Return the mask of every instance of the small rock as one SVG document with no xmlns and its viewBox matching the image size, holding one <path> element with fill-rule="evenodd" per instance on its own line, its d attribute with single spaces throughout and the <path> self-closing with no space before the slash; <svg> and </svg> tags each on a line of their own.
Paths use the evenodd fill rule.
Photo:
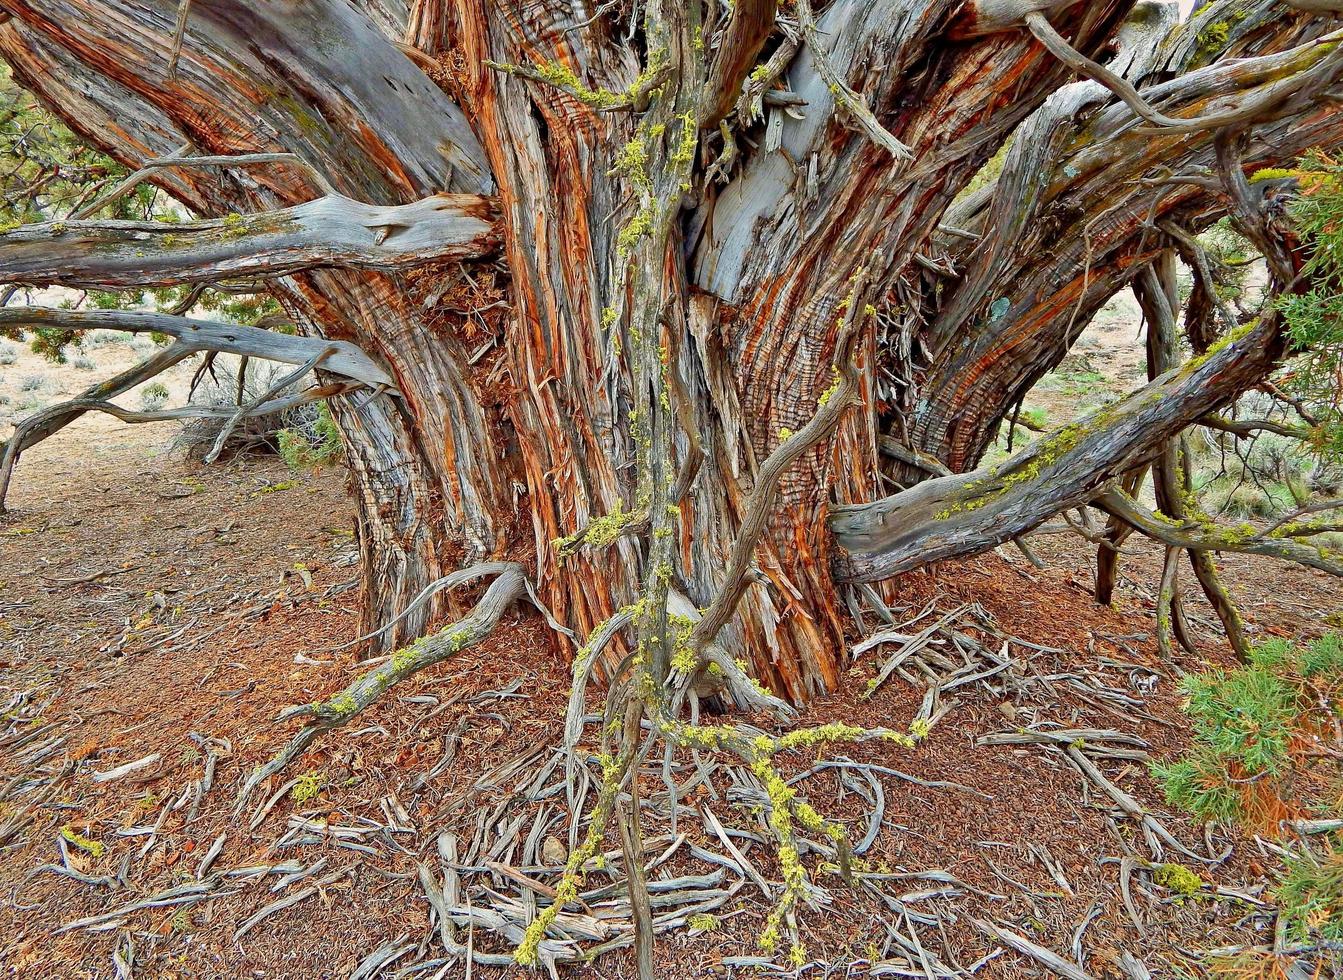
<svg viewBox="0 0 1343 980">
<path fill-rule="evenodd" d="M 541 848 L 541 856 L 544 864 L 551 866 L 557 866 L 564 865 L 568 859 L 567 849 L 561 841 L 553 836 L 547 836 L 543 841 Z"/>
</svg>

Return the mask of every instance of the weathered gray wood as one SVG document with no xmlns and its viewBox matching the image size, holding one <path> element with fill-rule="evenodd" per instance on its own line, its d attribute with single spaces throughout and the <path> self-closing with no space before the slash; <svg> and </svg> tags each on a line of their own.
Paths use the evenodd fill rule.
<svg viewBox="0 0 1343 980">
<path fill-rule="evenodd" d="M 987 551 L 1041 525 L 1047 518 L 1091 499 L 1110 482 L 1155 455 L 1165 441 L 1260 380 L 1272 369 L 1283 348 L 1279 324 L 1272 318 L 1203 359 L 1166 374 L 1126 398 L 1036 442 L 997 467 L 929 480 L 915 487 L 874 503 L 833 509 L 830 524 L 843 551 L 835 561 L 841 579 L 872 581 L 893 576 L 928 563 Z"/>
<path fill-rule="evenodd" d="M 194 348 L 179 341 L 107 380 L 91 386 L 70 402 L 46 408 L 22 420 L 8 440 L 0 446 L 0 512 L 4 511 L 5 500 L 15 464 L 24 450 L 56 433 L 74 421 L 88 410 L 85 405 L 100 404 L 152 378 L 197 352 Z"/>
<path fill-rule="evenodd" d="M 393 271 L 438 261 L 482 256 L 498 246 L 491 201 L 474 195 L 442 194 L 401 206 L 379 207 L 332 195 L 284 210 L 177 224 L 119 221 L 61 221 L 23 226 L 0 236 L 0 282 L 96 288 L 146 287 L 243 277 L 274 277 L 323 266 Z"/>
<path fill-rule="evenodd" d="M 0 309 L 0 327 L 24 329 L 49 328 L 76 331 L 103 329 L 142 333 L 154 332 L 173 337 L 191 351 L 215 351 L 276 361 L 296 365 L 303 364 L 329 347 L 336 349 L 323 363 L 323 370 L 376 387 L 396 388 L 395 379 L 375 363 L 361 350 L 349 342 L 283 334 L 258 328 L 143 311 L 81 311 L 35 307 Z"/>
<path fill-rule="evenodd" d="M 1059 363 L 1096 312 L 1163 246 L 1148 224 L 1167 216 L 1198 232 L 1226 213 L 1223 197 L 1208 187 L 1143 183 L 1151 174 L 1206 172 L 1214 163 L 1213 133 L 1157 138 L 1138 132 L 1136 116 L 1095 82 L 1079 82 L 1060 89 L 1018 131 L 997 182 L 951 207 L 946 220 L 957 227 L 986 233 L 982 241 L 950 242 L 960 275 L 944 284 L 937 303 L 927 305 L 917 339 L 930 361 L 914 378 L 918 393 L 896 425 L 908 427 L 909 444 L 961 471 L 975 466 L 1009 411 L 1043 375 Z M 1322 54 L 1311 42 L 1327 24 L 1282 16 L 1278 0 L 1218 4 L 1173 32 L 1162 4 L 1142 5 L 1139 18 L 1121 32 L 1117 61 L 1145 93 L 1155 72 L 1183 72 L 1199 54 L 1194 35 L 1207 29 L 1206 19 L 1235 15 L 1236 29 L 1259 26 L 1245 35 L 1237 33 L 1232 52 L 1253 57 L 1225 60 L 1162 86 L 1166 107 L 1185 113 L 1255 95 L 1301 57 L 1316 63 Z M 1343 127 L 1343 107 L 1333 100 L 1312 98 L 1283 108 L 1280 117 L 1258 126 L 1245 160 L 1249 168 L 1283 166 L 1311 147 L 1336 142 Z"/>
</svg>

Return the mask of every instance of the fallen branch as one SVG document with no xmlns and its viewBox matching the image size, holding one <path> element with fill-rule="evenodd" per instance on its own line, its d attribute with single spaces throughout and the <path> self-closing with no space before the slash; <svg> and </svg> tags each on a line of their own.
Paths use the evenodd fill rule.
<svg viewBox="0 0 1343 980">
<path fill-rule="evenodd" d="M 463 619 L 392 654 L 387 661 L 361 676 L 343 690 L 326 700 L 292 708 L 282 713 L 279 720 L 308 715 L 314 719 L 303 727 L 283 750 L 249 776 L 239 794 L 239 808 L 262 781 L 282 771 L 319 736 L 344 725 L 377 700 L 395 684 L 474 645 L 491 633 L 504 613 L 519 598 L 528 592 L 526 579 L 520 566 L 513 563 L 487 563 L 462 570 L 458 584 L 492 575 L 496 577 L 474 608 Z"/>
</svg>

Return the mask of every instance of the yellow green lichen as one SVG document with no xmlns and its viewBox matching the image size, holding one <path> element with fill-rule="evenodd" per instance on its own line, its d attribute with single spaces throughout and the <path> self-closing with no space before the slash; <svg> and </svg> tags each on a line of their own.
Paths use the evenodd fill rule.
<svg viewBox="0 0 1343 980">
<path fill-rule="evenodd" d="M 824 407 L 837 392 L 841 385 L 843 380 L 838 368 L 832 366 L 832 381 L 828 388 L 819 395 L 817 402 L 818 407 Z"/>
<path fill-rule="evenodd" d="M 303 806 L 317 797 L 326 785 L 325 777 L 313 772 L 309 772 L 299 776 L 290 791 L 290 797 L 296 805 Z"/>
<path fill-rule="evenodd" d="M 1293 178 L 1297 177 L 1301 172 L 1297 170 L 1280 168 L 1263 168 L 1254 172 L 1248 180 L 1252 183 L 1274 180 Z"/>
<path fill-rule="evenodd" d="M 325 705 L 331 711 L 340 714 L 346 714 L 351 713 L 357 710 L 358 704 L 353 695 L 348 692 L 343 692 L 331 698 Z"/>
<path fill-rule="evenodd" d="M 60 830 L 61 837 L 69 843 L 96 858 L 103 856 L 106 848 L 103 843 L 89 838 L 78 833 L 71 826 L 67 825 Z"/>
<path fill-rule="evenodd" d="M 237 213 L 230 213 L 223 219 L 222 224 L 223 228 L 222 237 L 230 239 L 242 237 L 247 234 L 246 222 L 243 216 Z"/>
<path fill-rule="evenodd" d="M 550 61 L 535 66 L 534 70 L 542 80 L 562 88 L 583 103 L 597 109 L 607 109 L 616 108 L 628 103 L 628 96 L 602 89 L 592 89 L 587 87 L 570 68 L 556 61 Z"/>
<path fill-rule="evenodd" d="M 1203 880 L 1194 872 L 1188 868 L 1178 863 L 1167 863 L 1156 866 L 1152 875 L 1155 882 L 1181 895 L 1190 896 L 1200 891 L 1204 885 Z"/>
</svg>

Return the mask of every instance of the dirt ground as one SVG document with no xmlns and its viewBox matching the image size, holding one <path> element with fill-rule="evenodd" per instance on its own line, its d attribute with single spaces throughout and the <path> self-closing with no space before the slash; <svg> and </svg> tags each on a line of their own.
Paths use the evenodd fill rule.
<svg viewBox="0 0 1343 980">
<path fill-rule="evenodd" d="M 486 642 L 401 684 L 344 731 L 317 741 L 290 775 L 312 777 L 308 799 L 278 781 L 234 812 L 240 781 L 295 731 L 277 712 L 337 692 L 364 666 L 336 645 L 355 637 L 357 596 L 353 512 L 339 470 L 295 474 L 271 457 L 206 468 L 164 451 L 171 428 L 123 425 L 102 417 L 83 420 L 23 457 L 0 528 L 0 955 L 7 977 L 464 977 L 461 961 L 444 962 L 422 879 L 457 878 L 477 906 L 541 892 L 483 864 L 452 866 L 440 858 L 441 835 L 541 882 L 556 880 L 557 860 L 536 861 L 542 837 L 567 838 L 563 798 L 524 791 L 560 740 L 570 672 L 548 628 L 520 610 Z M 1120 976 L 1120 956 L 1129 952 L 1157 977 L 1206 973 L 1197 951 L 1271 941 L 1271 853 L 1251 840 L 1195 825 L 1166 806 L 1142 758 L 1169 759 L 1188 743 L 1176 685 L 1179 674 L 1229 662 L 1206 607 L 1189 595 L 1202 655 L 1158 664 L 1151 636 L 1160 551 L 1135 541 L 1125 559 L 1117 609 L 1091 602 L 1092 549 L 1069 535 L 1033 538 L 1043 570 L 1011 552 L 950 564 L 900 581 L 900 616 L 960 611 L 959 628 L 985 645 L 1001 642 L 1016 664 L 1007 674 L 958 687 L 926 740 L 912 750 L 881 741 L 791 753 L 785 776 L 842 756 L 875 769 L 880 792 L 824 769 L 795 784 L 819 812 L 839 818 L 855 841 L 871 835 L 853 891 L 811 854 L 803 858 L 830 905 L 798 912 L 809 975 L 1033 977 L 1049 972 L 985 929 L 994 925 L 1082 965 L 1093 976 Z M 697 894 L 735 889 L 709 920 L 672 926 L 658 938 L 658 975 L 669 979 L 775 972 L 752 959 L 769 906 L 756 882 L 704 857 L 726 851 L 700 815 L 711 810 L 767 884 L 782 879 L 749 787 L 727 768 L 687 794 L 678 829 L 648 821 L 645 846 L 674 853 L 649 876 L 655 881 L 720 876 Z M 1317 573 L 1231 556 L 1221 564 L 1255 636 L 1315 634 L 1343 605 L 1338 586 Z M 1192 896 L 1161 886 L 1145 867 L 1153 855 L 1135 819 L 1069 762 L 1064 745 L 983 743 L 985 736 L 1091 729 L 1086 757 L 1190 853 L 1166 845 L 1164 860 L 1189 865 L 1204 883 Z M 868 699 L 861 695 L 893 649 L 886 645 L 853 659 L 846 691 L 811 704 L 801 720 L 907 729 L 925 693 L 896 673 Z M 23 378 L 43 370 L 27 355 L 0 370 L 0 394 L 19 404 Z M 630 952 L 616 950 L 575 973 L 611 978 L 634 975 Z M 130 362 L 129 347 L 109 342 L 79 386 Z M 482 925 L 456 932 L 477 951 L 507 953 L 510 943 Z M 594 917 L 625 921 L 611 896 L 584 899 Z M 47 381 L 42 397 L 75 390 L 68 371 Z M 656 768 L 639 781 L 644 798 L 664 790 Z M 141 769 L 103 781 L 98 776 L 154 755 Z M 590 888 L 618 880 L 611 867 L 591 874 Z M 179 396 L 190 372 L 181 368 L 169 384 Z M 478 977 L 523 972 L 477 966 Z M 160 904 L 95 919 L 150 899 Z M 286 898 L 251 928 L 248 918 Z"/>
</svg>

